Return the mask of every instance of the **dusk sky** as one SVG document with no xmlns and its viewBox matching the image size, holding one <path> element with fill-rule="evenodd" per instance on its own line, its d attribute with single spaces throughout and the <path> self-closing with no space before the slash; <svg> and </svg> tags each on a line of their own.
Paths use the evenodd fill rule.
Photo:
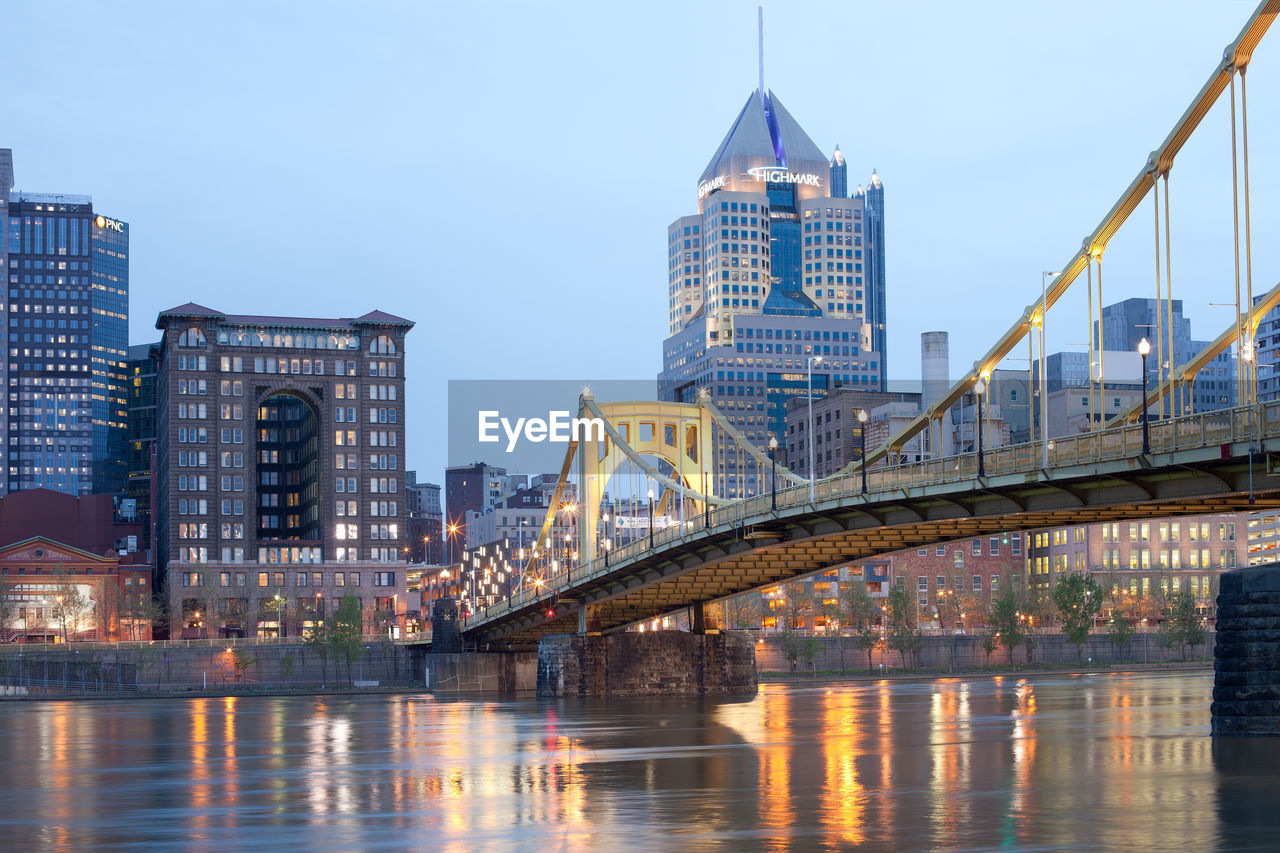
<svg viewBox="0 0 1280 853">
<path fill-rule="evenodd" d="M 756 82 L 756 2 L 537 5 L 525 3 L 100 3 L 14 4 L 4 12 L 7 57 L 0 144 L 13 149 L 17 189 L 92 194 L 97 211 L 129 221 L 131 229 L 131 343 L 154 341 L 157 311 L 191 301 L 230 313 L 352 317 L 377 308 L 417 321 L 408 344 L 409 466 L 438 483 L 444 461 L 446 380 L 475 378 L 653 378 L 666 330 L 666 225 L 696 210 L 696 181 Z M 845 153 L 851 186 L 878 170 L 885 187 L 890 379 L 917 377 L 920 331 L 950 329 L 953 374 L 959 375 L 1038 296 L 1041 271 L 1065 264 L 1167 134 L 1255 7 L 1255 2 L 1151 2 L 933 4 L 777 2 L 765 6 L 766 82 L 822 150 Z M 1225 97 L 1179 156 L 1171 177 L 1174 283 L 1198 338 L 1211 338 L 1230 323 L 1233 288 L 1229 122 Z M 1255 294 L 1278 281 L 1280 58 L 1274 33 L 1258 49 L 1248 75 Z M 1150 198 L 1112 243 L 1105 258 L 1107 300 L 1155 294 Z M 1086 333 L 1083 284 L 1050 314 L 1050 349 L 1082 348 Z"/>
</svg>

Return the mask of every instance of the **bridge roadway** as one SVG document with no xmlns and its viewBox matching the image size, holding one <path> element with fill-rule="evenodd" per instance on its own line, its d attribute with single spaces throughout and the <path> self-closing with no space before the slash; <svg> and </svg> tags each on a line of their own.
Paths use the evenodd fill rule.
<svg viewBox="0 0 1280 853">
<path fill-rule="evenodd" d="M 613 631 L 662 614 L 878 555 L 945 541 L 1039 528 L 1121 520 L 1280 507 L 1280 403 L 1151 422 L 1149 454 L 1142 454 L 1142 424 L 1050 440 L 1050 468 L 1042 468 L 1040 443 L 1009 446 L 984 453 L 985 477 L 978 477 L 976 454 L 868 470 L 866 496 L 859 473 L 818 481 L 812 504 L 806 486 L 777 491 L 774 511 L 769 493 L 715 509 L 707 515 L 656 532 L 652 549 L 647 538 L 612 552 L 607 567 L 602 559 L 551 577 L 540 590 L 530 588 L 481 610 L 461 626 L 468 641 L 515 648 L 533 646 L 544 635 L 579 631 L 579 611 L 585 606 L 592 630 Z"/>
</svg>

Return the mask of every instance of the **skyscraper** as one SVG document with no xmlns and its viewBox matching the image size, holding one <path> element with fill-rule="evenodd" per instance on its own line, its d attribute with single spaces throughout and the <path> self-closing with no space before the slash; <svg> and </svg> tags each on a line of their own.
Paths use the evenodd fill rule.
<svg viewBox="0 0 1280 853">
<path fill-rule="evenodd" d="M 773 92 L 760 88 L 751 94 L 697 182 L 698 214 L 679 217 L 668 228 L 669 276 L 669 336 L 663 344 L 663 369 L 659 376 L 659 394 L 665 400 L 690 401 L 704 391 L 734 424 L 760 447 L 785 431 L 787 398 L 809 393 L 810 371 L 815 395 L 841 386 L 876 391 L 884 388 L 883 327 L 874 328 L 872 318 L 883 317 L 883 304 L 875 309 L 867 197 L 861 190 L 846 199 L 846 166 L 839 148 L 829 160 L 808 136 Z M 730 498 L 753 493 L 763 480 L 754 463 L 724 452 L 718 460 L 717 492 Z M 883 191 L 874 173 L 877 203 L 883 204 Z M 883 221 L 879 218 L 877 248 L 882 245 Z M 879 259 L 880 285 L 883 291 L 883 259 Z"/>
<path fill-rule="evenodd" d="M 0 148 L 0 188 L 7 200 L 5 250 L 2 260 L 8 275 L 8 300 L 3 313 L 8 331 L 8 350 L 1 378 L 8 394 L 8 416 L 3 423 L 8 452 L 7 475 L 2 481 L 7 491 L 41 487 L 73 494 L 122 492 L 124 483 L 128 396 L 127 371 L 129 226 L 126 222 L 96 213 L 90 196 L 13 191 L 12 152 Z"/>
</svg>

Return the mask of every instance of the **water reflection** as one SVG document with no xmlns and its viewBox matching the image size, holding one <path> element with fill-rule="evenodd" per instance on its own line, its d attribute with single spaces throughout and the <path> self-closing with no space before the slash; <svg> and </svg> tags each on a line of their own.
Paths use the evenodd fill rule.
<svg viewBox="0 0 1280 853">
<path fill-rule="evenodd" d="M 752 700 L 446 701 L 424 696 L 214 699 L 146 702 L 18 703 L 5 706 L 5 748 L 0 755 L 0 828 L 6 849 L 214 850 L 271 844 L 314 850 L 430 848 L 463 851 L 519 847 L 576 850 L 618 848 L 758 850 L 879 848 L 1208 849 L 1270 848 L 1280 824 L 1271 793 L 1280 765 L 1280 743 L 1271 740 L 1211 741 L 1208 736 L 1208 674 L 1178 674 L 765 686 Z"/>
</svg>

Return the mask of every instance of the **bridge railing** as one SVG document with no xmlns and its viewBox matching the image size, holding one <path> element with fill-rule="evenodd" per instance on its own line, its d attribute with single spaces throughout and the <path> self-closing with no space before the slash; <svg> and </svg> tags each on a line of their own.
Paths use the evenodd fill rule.
<svg viewBox="0 0 1280 853">
<path fill-rule="evenodd" d="M 1150 421 L 1149 442 L 1152 455 L 1246 442 L 1252 445 L 1267 438 L 1280 437 L 1280 402 Z M 868 501 L 883 500 L 886 495 L 906 489 L 970 481 L 977 477 L 977 454 L 967 453 L 940 459 L 869 469 L 867 473 Z M 1142 450 L 1142 424 L 1138 423 L 1078 435 L 1054 437 L 1048 443 L 1049 469 L 1063 468 L 1141 456 Z M 664 550 L 682 539 L 698 539 L 704 527 L 741 527 L 768 514 L 776 496 L 766 493 L 712 509 L 709 513 L 652 532 L 652 551 Z M 572 588 L 586 578 L 609 571 L 601 555 L 593 561 L 546 578 L 542 589 L 528 589 L 487 607 L 464 622 L 464 627 Z M 992 449 L 983 453 L 984 470 L 987 477 L 1042 471 L 1044 450 L 1038 441 Z M 862 474 L 857 472 L 816 481 L 813 485 L 815 503 L 861 496 Z M 646 535 L 609 553 L 609 567 L 615 567 L 651 552 L 651 540 Z M 780 511 L 810 504 L 808 484 L 777 490 L 775 503 Z"/>
</svg>

